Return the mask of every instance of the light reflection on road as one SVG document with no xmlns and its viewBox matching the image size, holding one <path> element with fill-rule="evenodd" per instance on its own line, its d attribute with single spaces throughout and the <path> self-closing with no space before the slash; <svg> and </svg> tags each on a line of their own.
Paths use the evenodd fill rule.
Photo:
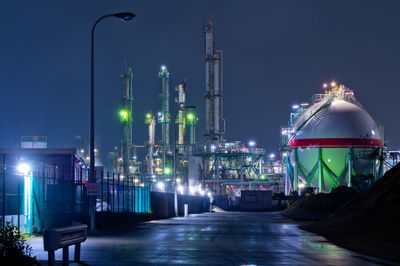
<svg viewBox="0 0 400 266">
<path fill-rule="evenodd" d="M 82 246 L 82 261 L 90 265 L 116 265 L 122 263 L 188 264 L 192 264 L 281 265 L 370 265 L 381 260 L 361 255 L 341 248 L 327 241 L 322 237 L 299 229 L 297 225 L 291 221 L 283 218 L 278 213 L 242 213 L 224 212 L 222 213 L 208 213 L 192 215 L 188 218 L 177 218 L 148 222 L 142 224 L 125 232 L 107 236 L 98 236 L 90 237 Z M 34 249 L 33 253 L 41 260 L 46 260 L 47 255 L 43 250 L 41 238 L 28 240 Z M 57 260 L 61 260 L 61 253 L 59 250 L 56 255 Z M 72 247 L 70 253 L 73 253 Z"/>
</svg>

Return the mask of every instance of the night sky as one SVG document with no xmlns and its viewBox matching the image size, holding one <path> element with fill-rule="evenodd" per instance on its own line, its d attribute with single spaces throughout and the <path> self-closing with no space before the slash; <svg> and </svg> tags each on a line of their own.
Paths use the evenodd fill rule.
<svg viewBox="0 0 400 266">
<path fill-rule="evenodd" d="M 385 128 L 385 138 L 390 149 L 400 149 L 400 126 L 398 122 L 400 92 L 399 88 L 400 58 L 400 1 L 202 1 L 0 1 L 0 86 L 2 94 L 0 100 L 0 147 L 16 147 L 21 136 L 32 135 L 48 136 L 49 147 L 77 147 L 77 135 L 89 138 L 90 74 L 90 29 L 95 20 L 104 14 L 127 11 L 134 12 L 137 16 L 133 21 L 126 23 L 113 18 L 102 21 L 96 31 L 95 73 L 96 77 L 96 139 L 104 154 L 120 143 L 122 132 L 117 113 L 122 101 L 123 82 L 119 77 L 126 62 L 134 66 L 134 143 L 143 145 L 146 139 L 147 129 L 143 122 L 146 111 L 156 112 L 161 109 L 160 99 L 161 83 L 157 75 L 161 65 L 166 64 L 172 78 L 171 90 L 186 77 L 188 104 L 197 106 L 200 122 L 197 132 L 198 140 L 203 140 L 204 126 L 204 37 L 201 27 L 209 14 L 214 14 L 216 48 L 224 50 L 224 104 L 227 123 L 226 140 L 255 140 L 269 151 L 278 151 L 280 143 L 280 127 L 287 124 L 291 104 L 309 100 L 314 93 L 322 93 L 321 84 L 333 78 L 355 91 L 356 97 Z"/>
</svg>

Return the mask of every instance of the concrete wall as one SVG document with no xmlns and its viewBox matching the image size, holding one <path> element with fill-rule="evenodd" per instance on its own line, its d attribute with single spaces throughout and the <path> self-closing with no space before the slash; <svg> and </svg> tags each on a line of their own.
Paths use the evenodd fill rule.
<svg viewBox="0 0 400 266">
<path fill-rule="evenodd" d="M 272 210 L 272 191 L 248 191 L 242 190 L 241 193 L 241 197 L 239 202 L 240 210 L 247 211 Z"/>
<path fill-rule="evenodd" d="M 218 206 L 220 208 L 224 210 L 228 210 L 230 206 L 229 205 L 228 195 L 214 195 L 213 198 L 213 205 Z"/>
<path fill-rule="evenodd" d="M 151 209 L 154 216 L 162 218 L 166 218 L 175 216 L 174 207 L 174 193 L 170 193 L 156 192 L 152 191 L 151 194 Z M 202 196 L 182 195 L 178 195 L 178 215 L 183 217 L 184 213 L 184 204 L 188 204 L 189 208 L 189 214 L 194 213 L 199 213 L 209 211 L 209 198 L 206 196 L 200 197 Z"/>
<path fill-rule="evenodd" d="M 272 191 L 249 191 L 241 190 L 241 197 L 230 196 L 226 195 L 215 195 L 214 198 L 213 205 L 217 206 L 224 210 L 235 211 L 264 211 L 273 209 L 272 202 Z"/>
</svg>

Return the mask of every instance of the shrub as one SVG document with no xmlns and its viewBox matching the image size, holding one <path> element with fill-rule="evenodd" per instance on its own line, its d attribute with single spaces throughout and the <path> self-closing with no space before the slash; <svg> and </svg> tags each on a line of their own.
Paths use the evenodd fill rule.
<svg viewBox="0 0 400 266">
<path fill-rule="evenodd" d="M 18 230 L 18 228 L 10 223 L 6 223 L 8 224 L 1 229 L 0 230 L 0 265 L 40 265 L 34 256 L 32 258 L 32 248 L 27 244 L 23 234 Z"/>
</svg>

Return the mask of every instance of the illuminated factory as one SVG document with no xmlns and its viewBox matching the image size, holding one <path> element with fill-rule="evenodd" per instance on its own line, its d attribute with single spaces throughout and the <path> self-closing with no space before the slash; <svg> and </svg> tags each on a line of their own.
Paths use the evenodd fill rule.
<svg viewBox="0 0 400 266">
<path fill-rule="evenodd" d="M 132 82 L 133 76 L 132 67 L 127 66 L 121 77 L 124 81 L 123 109 L 119 112 L 124 135 L 120 146 L 116 151 L 114 158 L 114 171 L 133 180 L 139 186 L 151 185 L 153 189 L 166 192 L 177 190 L 181 193 L 202 194 L 209 192 L 215 194 L 226 194 L 240 196 L 241 190 L 268 190 L 289 195 L 306 187 L 314 188 L 316 192 L 328 192 L 340 185 L 346 185 L 362 191 L 381 176 L 399 157 L 397 152 L 388 152 L 384 151 L 383 129 L 368 113 L 355 98 L 353 91 L 334 82 L 324 85 L 325 93 L 314 95 L 310 103 L 303 103 L 294 107 L 287 127 L 282 129 L 282 147 L 280 156 L 273 154 L 267 154 L 266 150 L 254 142 L 230 141 L 224 139 L 226 124 L 223 113 L 224 88 L 223 83 L 223 52 L 215 47 L 214 35 L 215 31 L 214 23 L 209 19 L 203 29 L 205 40 L 205 112 L 204 116 L 205 128 L 203 132 L 204 141 L 196 140 L 196 133 L 199 115 L 195 113 L 194 106 L 188 105 L 186 81 L 181 82 L 171 89 L 170 74 L 166 66 L 162 66 L 158 76 L 160 80 L 160 111 L 146 113 L 144 121 L 148 129 L 148 139 L 144 145 L 132 144 L 132 115 L 133 99 Z M 143 149 L 145 156 L 144 160 L 138 160 L 138 149 Z M 162 138 L 157 139 L 158 133 Z M 392 163 L 385 157 L 391 158 Z"/>
<path fill-rule="evenodd" d="M 304 191 L 323 192 L 329 193 L 338 186 L 349 186 L 360 192 L 365 190 L 388 170 L 400 161 L 400 151 L 386 151 L 383 129 L 357 100 L 352 90 L 335 82 L 324 84 L 324 94 L 314 94 L 310 102 L 294 105 L 287 125 L 280 131 L 282 139 L 280 154 L 269 153 L 255 141 L 240 141 L 226 140 L 224 136 L 228 126 L 224 118 L 223 51 L 216 49 L 214 22 L 209 19 L 203 29 L 205 44 L 205 74 L 204 115 L 199 114 L 186 96 L 190 86 L 185 80 L 171 85 L 172 75 L 164 65 L 158 71 L 160 100 L 158 110 L 148 110 L 144 117 L 133 123 L 134 97 L 134 68 L 127 64 L 121 75 L 121 108 L 118 113 L 123 137 L 108 157 L 112 166 L 105 170 L 100 160 L 101 153 L 98 147 L 94 148 L 96 161 L 94 172 L 96 180 L 89 180 L 89 149 L 83 137 L 78 149 L 47 149 L 47 138 L 26 136 L 21 139 L 21 147 L 12 149 L 0 149 L 2 176 L 2 224 L 9 222 L 30 233 L 40 232 L 44 228 L 67 225 L 74 221 L 89 222 L 89 204 L 105 221 L 153 211 L 151 204 L 158 202 L 152 198 L 161 195 L 167 199 L 174 198 L 174 215 L 178 215 L 178 198 L 207 200 L 215 198 L 214 204 L 224 209 L 254 205 L 259 210 L 272 209 L 272 205 L 263 205 L 267 200 L 279 202 L 295 198 Z M 134 132 L 140 126 L 146 127 L 148 135 L 144 143 L 135 143 Z M 205 128 L 199 132 L 198 124 L 200 119 L 204 119 Z"/>
<path fill-rule="evenodd" d="M 138 185 L 147 183 L 156 184 L 152 187 L 161 191 L 171 191 L 176 187 L 180 192 L 192 194 L 210 192 L 218 194 L 240 194 L 240 190 L 247 189 L 273 190 L 281 193 L 284 189 L 283 167 L 274 154 L 267 156 L 265 149 L 258 147 L 254 141 L 247 143 L 240 141 L 225 141 L 224 136 L 226 125 L 223 116 L 223 51 L 215 49 L 214 32 L 214 23 L 209 19 L 203 29 L 205 38 L 205 123 L 204 142 L 197 142 L 196 137 L 196 126 L 199 120 L 198 115 L 194 112 L 195 107 L 187 104 L 186 93 L 186 82 L 181 82 L 175 88 L 173 94 L 170 89 L 170 75 L 166 66 L 162 66 L 158 76 L 161 82 L 160 90 L 161 112 L 148 112 L 145 117 L 145 123 L 148 128 L 148 141 L 143 145 L 137 145 L 132 143 L 132 108 L 133 104 L 132 80 L 133 76 L 132 67 L 128 66 L 122 76 L 124 83 L 123 108 L 120 112 L 120 117 L 123 129 L 123 137 L 120 147 L 116 150 L 114 158 L 114 171 L 137 180 Z M 143 162 L 138 160 L 138 149 L 144 149 L 146 154 Z M 176 106 L 170 105 L 171 99 L 175 99 Z M 161 139 L 157 140 L 157 134 L 161 130 Z"/>
<path fill-rule="evenodd" d="M 280 190 L 281 168 L 273 166 L 275 160 L 271 157 L 267 158 L 265 149 L 256 146 L 254 141 L 249 142 L 248 145 L 240 141 L 232 142 L 228 142 L 223 138 L 226 126 L 223 116 L 223 51 L 215 49 L 214 32 L 214 25 L 212 21 L 208 19 L 208 23 L 204 26 L 205 42 L 205 71 L 206 75 L 205 82 L 205 121 L 206 129 L 205 133 L 206 141 L 204 146 L 198 152 L 202 171 L 200 176 L 196 179 L 203 183 L 203 186 L 217 194 L 240 194 L 240 190 L 247 189 L 270 189 L 274 188 L 277 192 Z"/>
<path fill-rule="evenodd" d="M 294 191 L 298 191 L 305 187 L 314 187 L 319 192 L 328 192 L 340 185 L 345 185 L 363 191 L 382 175 L 386 169 L 383 155 L 384 143 L 383 127 L 378 124 L 367 111 L 356 99 L 352 90 L 333 82 L 329 85 L 324 83 L 325 93 L 313 95 L 311 102 L 293 106 L 294 111 L 290 116 L 288 127 L 282 128 L 282 158 L 286 165 L 285 192 L 289 194 Z"/>
<path fill-rule="evenodd" d="M 239 196 L 242 190 L 270 190 L 288 195 L 305 187 L 314 188 L 316 192 L 328 192 L 340 185 L 346 185 L 362 191 L 380 177 L 388 168 L 387 153 L 384 149 L 383 129 L 369 114 L 356 99 L 353 91 L 334 82 L 324 85 L 325 93 L 314 95 L 310 103 L 303 103 L 294 107 L 287 127 L 282 129 L 282 147 L 280 157 L 269 153 L 254 142 L 230 141 L 224 139 L 226 124 L 223 114 L 224 87 L 223 82 L 223 52 L 215 47 L 214 35 L 215 31 L 214 23 L 209 19 L 203 29 L 205 40 L 205 88 L 204 141 L 196 140 L 196 133 L 199 115 L 195 113 L 194 106 L 188 105 L 186 81 L 181 82 L 171 89 L 170 74 L 166 66 L 162 66 L 158 76 L 160 80 L 160 111 L 147 113 L 144 120 L 148 130 L 148 139 L 144 145 L 132 144 L 132 115 L 133 99 L 132 82 L 133 76 L 132 67 L 127 66 L 121 77 L 124 81 L 123 107 L 120 114 L 123 131 L 123 138 L 114 158 L 114 172 L 133 179 L 136 185 L 142 186 L 152 184 L 152 189 L 167 192 L 177 190 L 181 193 L 202 194 L 209 192 L 216 194 L 227 194 Z M 138 160 L 138 149 L 142 149 L 145 154 L 144 160 Z M 158 140 L 157 133 L 162 137 Z"/>
</svg>

